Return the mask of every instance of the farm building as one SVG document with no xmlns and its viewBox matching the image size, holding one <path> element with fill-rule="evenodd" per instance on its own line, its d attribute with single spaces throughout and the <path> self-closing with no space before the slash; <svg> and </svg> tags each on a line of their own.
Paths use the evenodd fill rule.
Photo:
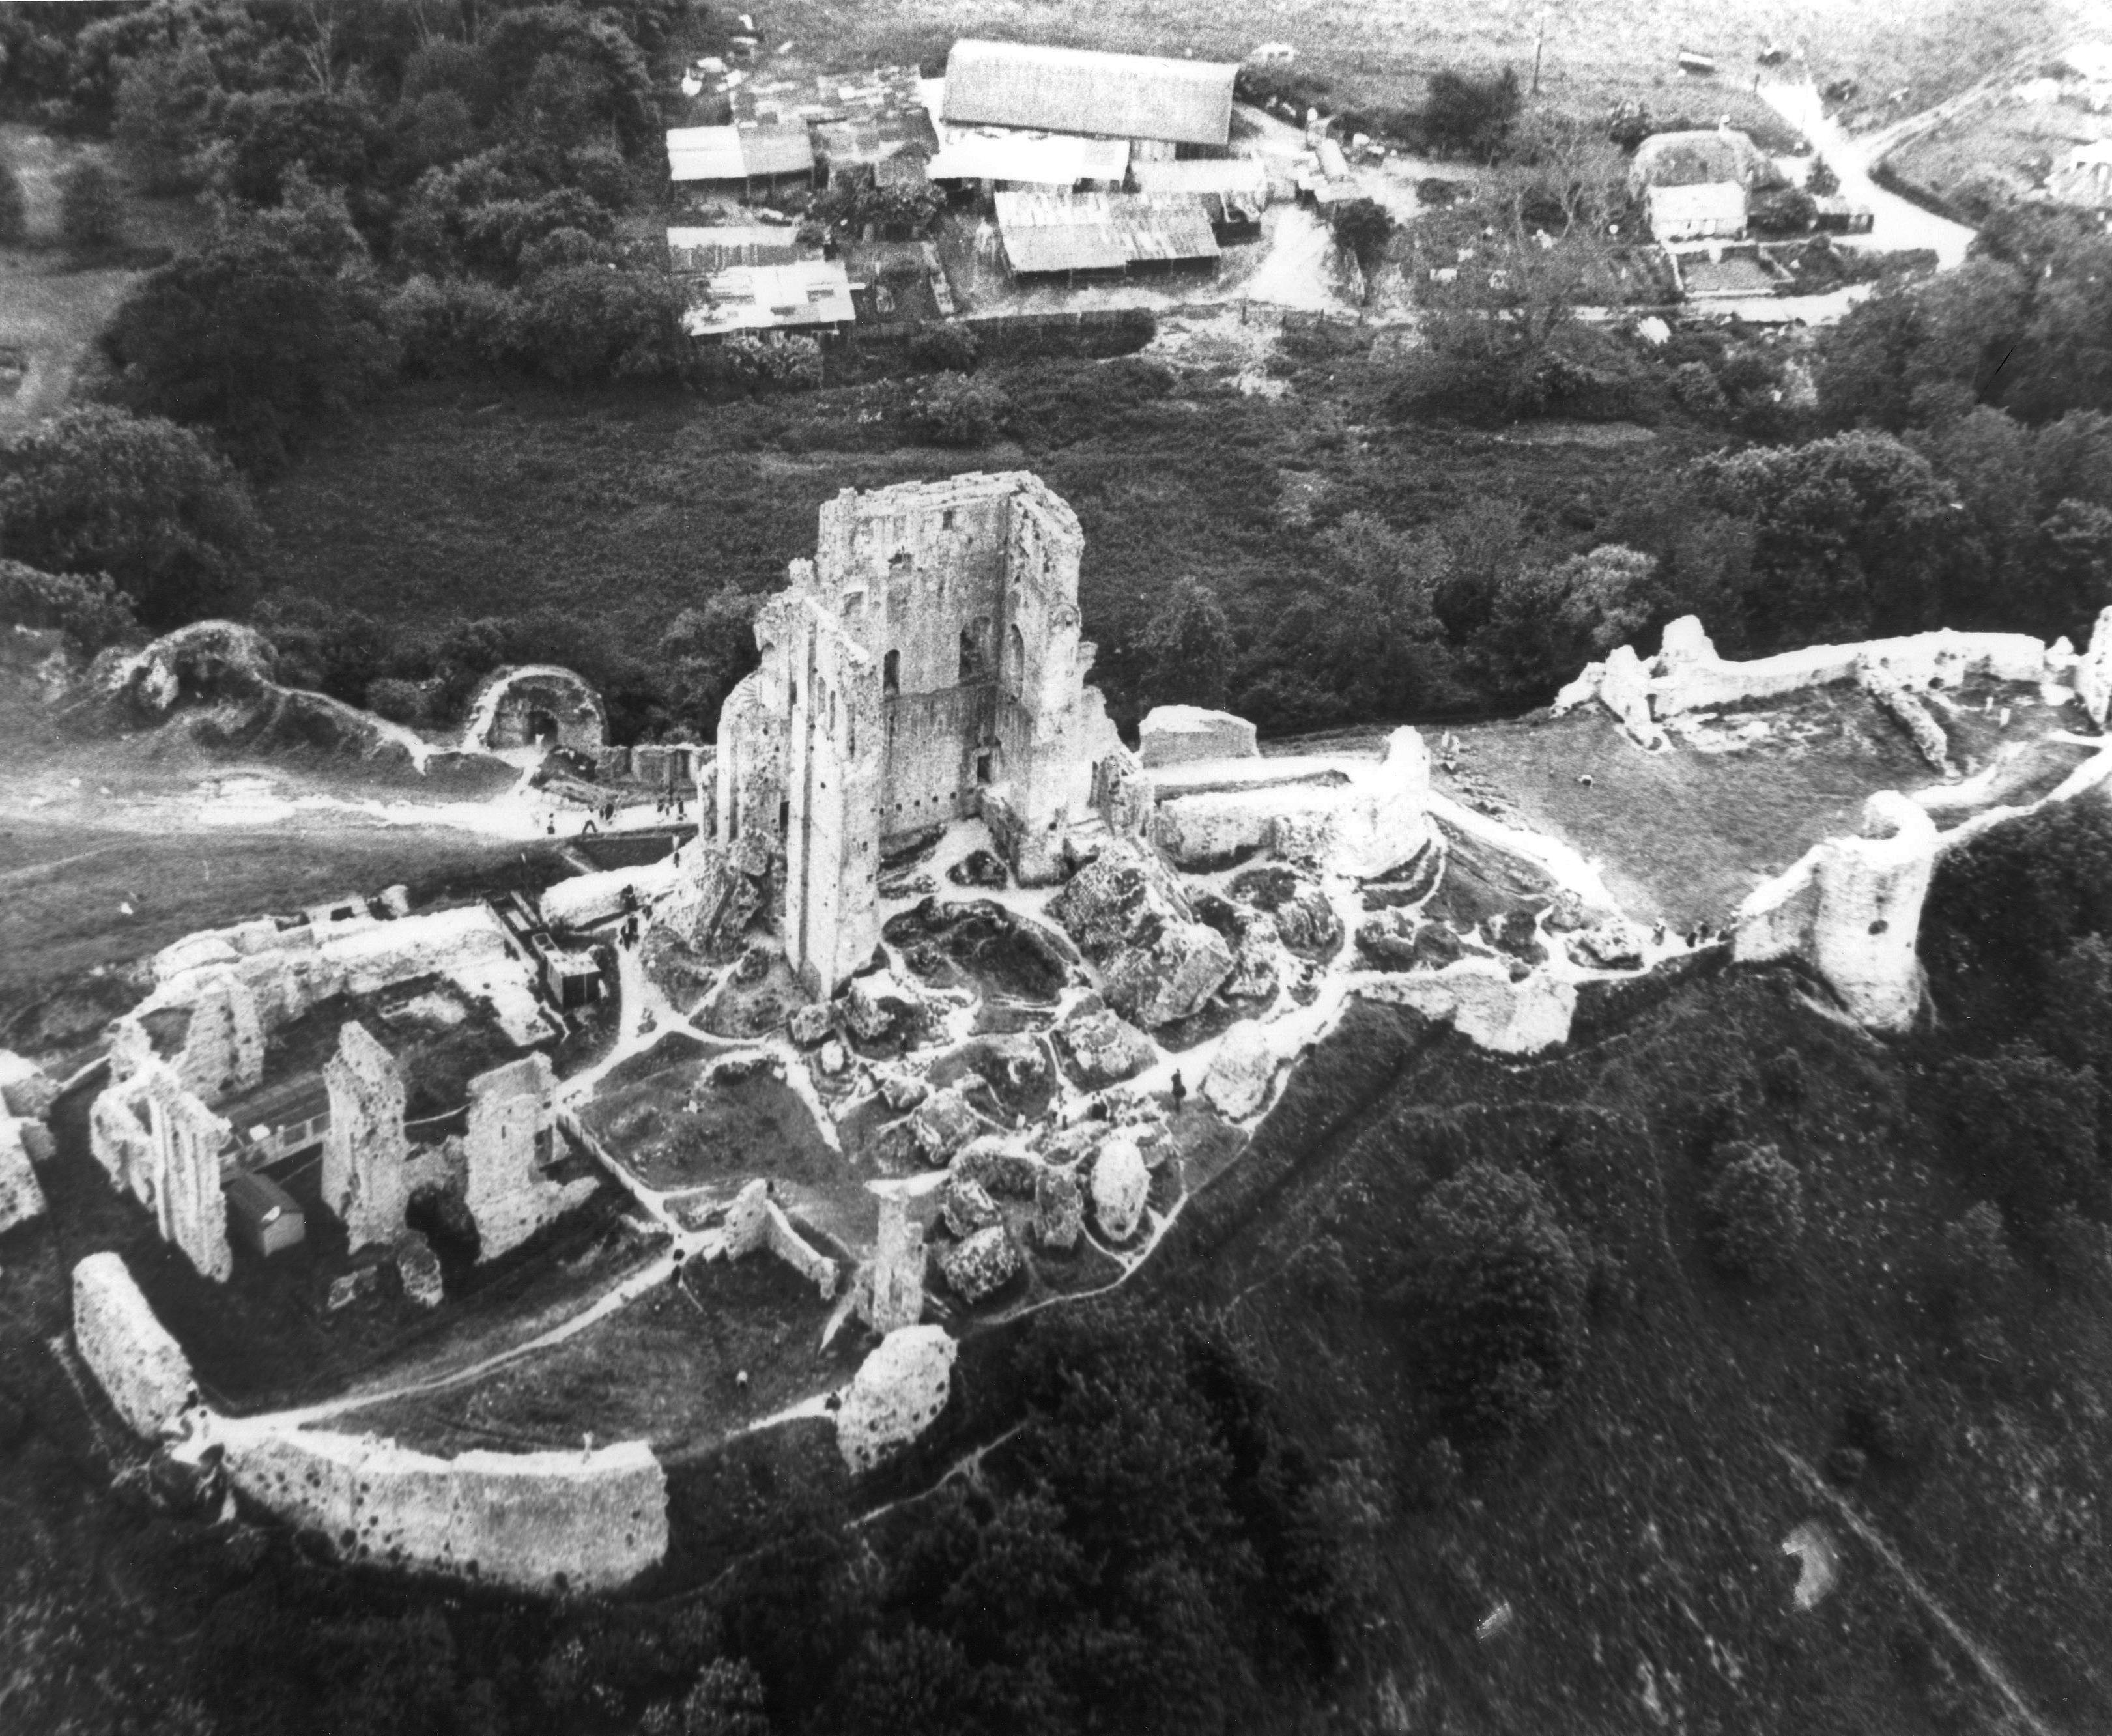
<svg viewBox="0 0 2112 1736">
<path fill-rule="evenodd" d="M 1120 189 L 1130 169 L 1130 148 L 1127 141 L 1093 139 L 1074 137 L 965 133 L 951 137 L 925 167 L 932 183 L 946 186 L 975 184 L 985 195 L 1007 187 Z"/>
<path fill-rule="evenodd" d="M 666 136 L 671 180 L 708 195 L 746 200 L 780 198 L 790 190 L 811 189 L 815 172 L 812 140 L 804 125 L 783 129 L 745 128 L 726 125 L 669 130 Z"/>
<path fill-rule="evenodd" d="M 949 57 L 941 118 L 948 125 L 1073 134 L 1129 142 L 1135 157 L 1163 157 L 1223 153 L 1228 147 L 1235 65 L 967 39 L 955 43 Z"/>
<path fill-rule="evenodd" d="M 1651 235 L 1660 243 L 1739 239 L 1744 235 L 1747 225 L 1748 202 L 1746 189 L 1734 181 L 1723 181 L 1687 185 L 1653 186 L 1645 190 L 1645 207 Z"/>
<path fill-rule="evenodd" d="M 1214 265 L 1221 252 L 1203 202 L 1194 196 L 1113 193 L 1063 194 L 1009 192 L 995 196 L 999 231 L 1013 272 L 1018 276 L 1128 270 L 1134 267 Z"/>
<path fill-rule="evenodd" d="M 1262 212 L 1268 207 L 1270 193 L 1267 168 L 1259 160 L 1239 157 L 1139 161 L 1131 166 L 1131 180 L 1136 191 L 1145 194 L 1193 197 L 1200 200 L 1220 242 L 1252 239 L 1259 234 Z"/>
<path fill-rule="evenodd" d="M 806 336 L 844 330 L 855 320 L 856 312 L 844 266 L 839 261 L 808 260 L 778 266 L 737 266 L 723 270 L 708 279 L 709 305 L 694 307 L 684 316 L 685 329 L 694 338 L 717 338 L 748 332 L 791 332 Z"/>
<path fill-rule="evenodd" d="M 1652 134 L 1643 140 L 1628 168 L 1627 187 L 1631 198 L 1641 200 L 1650 188 L 1696 185 L 1713 183 L 1734 183 L 1748 191 L 1782 184 L 1784 179 L 1776 165 L 1746 134 L 1727 128 Z"/>
<path fill-rule="evenodd" d="M 757 225 L 668 228 L 667 234 L 671 269 L 676 273 L 711 275 L 735 266 L 777 266 L 794 263 L 799 257 L 794 232 L 791 228 Z"/>
</svg>

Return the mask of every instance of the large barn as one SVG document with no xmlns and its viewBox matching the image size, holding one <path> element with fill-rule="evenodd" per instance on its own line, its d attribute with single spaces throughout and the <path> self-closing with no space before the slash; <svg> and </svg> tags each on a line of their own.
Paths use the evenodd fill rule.
<svg viewBox="0 0 2112 1736">
<path fill-rule="evenodd" d="M 941 118 L 949 127 L 985 127 L 1127 140 L 1133 157 L 1148 158 L 1223 153 L 1228 148 L 1236 65 L 966 39 L 955 43 L 949 57 Z"/>
</svg>

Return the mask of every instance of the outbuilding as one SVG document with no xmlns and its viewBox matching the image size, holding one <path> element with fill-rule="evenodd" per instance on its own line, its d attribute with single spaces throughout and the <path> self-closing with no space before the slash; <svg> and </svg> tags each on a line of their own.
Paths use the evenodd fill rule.
<svg viewBox="0 0 2112 1736">
<path fill-rule="evenodd" d="M 1236 65 L 972 39 L 956 42 L 948 58 L 941 119 L 948 125 L 1065 134 L 1130 142 L 1133 157 L 1222 154 L 1229 145 Z"/>
<path fill-rule="evenodd" d="M 306 1237 L 305 1216 L 302 1207 L 284 1188 L 262 1173 L 240 1170 L 225 1183 L 229 1227 L 237 1242 L 260 1257 L 267 1257 L 302 1243 Z"/>
</svg>

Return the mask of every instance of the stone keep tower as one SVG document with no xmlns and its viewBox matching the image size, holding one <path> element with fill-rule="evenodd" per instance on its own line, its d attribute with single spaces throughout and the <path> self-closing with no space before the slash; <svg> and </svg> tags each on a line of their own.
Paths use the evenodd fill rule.
<svg viewBox="0 0 2112 1736">
<path fill-rule="evenodd" d="M 229 1123 L 183 1086 L 171 1070 L 158 1066 L 152 1070 L 147 1095 L 149 1124 L 158 1161 L 154 1204 L 162 1236 L 181 1249 L 202 1275 L 223 1283 L 231 1275 L 232 1258 L 227 1235 L 225 1198 L 222 1190 L 220 1153 L 230 1132 Z"/>
<path fill-rule="evenodd" d="M 394 1059 L 363 1025 L 349 1021 L 341 1028 L 339 1049 L 323 1068 L 331 1118 L 325 1143 L 321 1180 L 322 1201 L 346 1227 L 350 1250 L 390 1241 L 403 1229 L 408 1198 L 404 1170 L 407 1150 L 404 1131 L 405 1087 Z"/>
<path fill-rule="evenodd" d="M 721 846 L 760 834 L 786 855 L 788 951 L 811 986 L 826 993 L 868 957 L 874 944 L 879 840 L 980 813 L 1024 881 L 1057 879 L 1063 828 L 1088 811 L 1091 763 L 1119 745 L 1097 690 L 1085 684 L 1095 649 L 1081 639 L 1076 595 L 1082 535 L 1072 510 L 1031 474 L 1012 471 L 840 494 L 822 508 L 816 559 L 792 563 L 789 591 L 764 607 L 756 624 L 762 665 L 730 694 L 720 720 L 715 822 Z"/>
</svg>

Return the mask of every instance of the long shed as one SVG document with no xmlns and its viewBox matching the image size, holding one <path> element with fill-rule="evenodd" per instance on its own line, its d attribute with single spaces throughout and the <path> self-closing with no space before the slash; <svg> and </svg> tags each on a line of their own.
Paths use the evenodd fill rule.
<svg viewBox="0 0 2112 1736">
<path fill-rule="evenodd" d="M 1141 141 L 1220 151 L 1228 146 L 1236 65 L 972 39 L 956 42 L 949 55 L 941 118 L 948 125 L 992 126 Z"/>
</svg>

